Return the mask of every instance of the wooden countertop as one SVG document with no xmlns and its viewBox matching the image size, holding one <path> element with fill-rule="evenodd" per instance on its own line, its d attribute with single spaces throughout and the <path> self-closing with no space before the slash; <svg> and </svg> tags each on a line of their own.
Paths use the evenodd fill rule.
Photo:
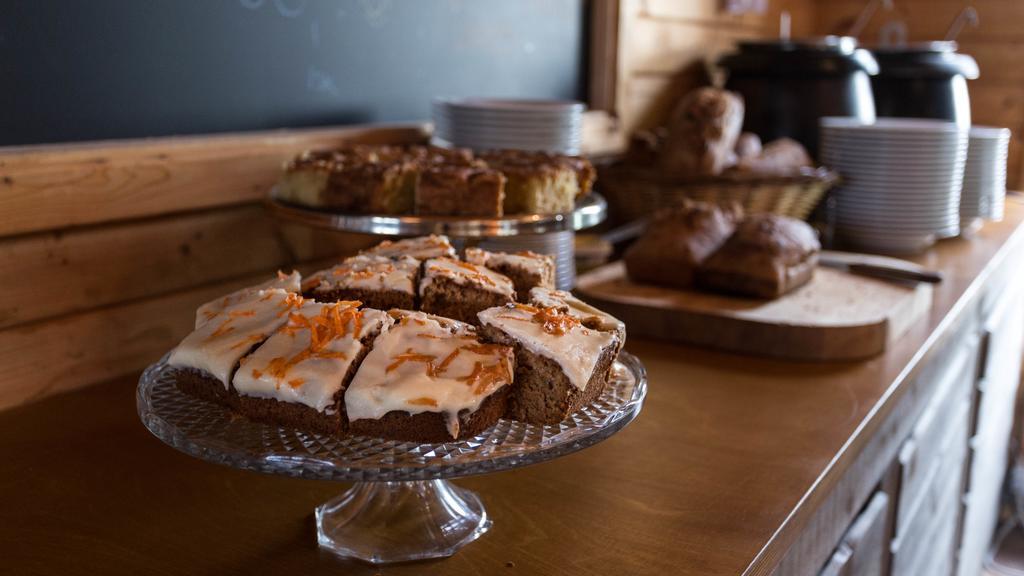
<svg viewBox="0 0 1024 576">
<path fill-rule="evenodd" d="M 0 559 L 4 571 L 20 574 L 222 574 L 245 573 L 348 574 L 587 574 L 592 573 L 736 575 L 769 573 L 827 492 L 900 394 L 902 382 L 991 273 L 1024 243 L 1024 205 L 1011 199 L 1004 222 L 987 225 L 975 239 L 946 241 L 916 261 L 945 271 L 946 280 L 937 287 L 930 315 L 883 356 L 861 363 L 803 364 L 745 357 L 634 339 L 626 346 L 648 366 L 650 382 L 647 404 L 637 421 L 604 443 L 558 460 L 518 470 L 456 481 L 478 492 L 495 522 L 492 530 L 448 560 L 379 568 L 343 561 L 316 548 L 312 508 L 342 491 L 346 485 L 281 478 L 234 470 L 195 460 L 164 445 L 145 430 L 134 412 L 135 379 L 121 380 L 62 395 L 0 414 L 0 486 Z"/>
</svg>

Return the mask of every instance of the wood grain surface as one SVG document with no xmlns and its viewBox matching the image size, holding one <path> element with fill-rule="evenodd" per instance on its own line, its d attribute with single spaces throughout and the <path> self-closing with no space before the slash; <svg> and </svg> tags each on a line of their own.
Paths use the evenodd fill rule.
<svg viewBox="0 0 1024 576">
<path fill-rule="evenodd" d="M 857 462 L 869 440 L 878 437 L 895 444 L 900 438 L 884 432 L 888 421 L 899 418 L 901 401 L 921 393 L 908 384 L 941 353 L 940 344 L 968 310 L 974 310 L 994 278 L 1019 268 L 1024 240 L 1024 208 L 1011 200 L 1005 222 L 988 225 L 974 240 L 951 239 L 915 261 L 946 272 L 947 280 L 937 287 L 929 315 L 883 355 L 865 362 L 828 364 L 796 363 L 745 357 L 631 338 L 626 348 L 640 357 L 650 372 L 649 398 L 639 418 L 620 433 L 593 448 L 554 461 L 509 472 L 457 480 L 459 484 L 479 492 L 495 524 L 490 532 L 448 560 L 378 568 L 343 561 L 316 549 L 312 515 L 314 506 L 338 494 L 346 485 L 271 477 L 207 464 L 174 451 L 148 434 L 134 414 L 135 379 L 122 379 L 0 413 L 0 487 L 10 496 L 0 508 L 0 553 L 4 570 L 14 574 L 411 574 L 631 574 L 730 575 L 771 573 Z"/>
<path fill-rule="evenodd" d="M 577 290 L 582 297 L 625 321 L 634 335 L 713 347 L 734 352 L 801 360 L 846 360 L 870 357 L 880 353 L 925 314 L 931 302 L 931 285 L 909 286 L 855 275 L 831 268 L 819 268 L 809 283 L 775 300 L 752 299 L 634 283 L 627 277 L 624 263 L 616 262 L 591 271 L 579 278 Z"/>
<path fill-rule="evenodd" d="M 373 127 L 332 128 L 109 142 L 68 145 L 48 145 L 0 149 L 0 236 L 148 216 L 248 202 L 261 199 L 267 194 L 267 184 L 276 181 L 283 162 L 306 149 L 336 146 L 346 142 L 386 143 L 419 142 L 426 138 L 426 128 L 421 125 L 406 125 L 393 128 Z"/>
</svg>

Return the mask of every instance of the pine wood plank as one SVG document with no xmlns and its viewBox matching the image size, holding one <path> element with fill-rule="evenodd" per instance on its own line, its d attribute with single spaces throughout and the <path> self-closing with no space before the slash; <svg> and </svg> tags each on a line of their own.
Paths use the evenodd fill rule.
<svg viewBox="0 0 1024 576">
<path fill-rule="evenodd" d="M 734 50 L 737 41 L 754 39 L 760 36 L 758 30 L 710 26 L 698 22 L 682 21 L 667 21 L 646 17 L 638 17 L 634 23 L 630 37 L 625 40 L 631 43 L 629 59 L 625 64 L 633 74 L 649 74 L 653 73 L 674 74 L 692 64 L 705 62 L 714 63 L 723 54 Z"/>
<path fill-rule="evenodd" d="M 0 284 L 0 329 L 18 324 L 181 290 L 276 268 L 288 269 L 302 262 L 347 254 L 368 245 L 368 237 L 342 234 L 277 224 L 258 203 L 239 207 L 60 232 L 25 235 L 0 240 L 0 277 L 19 280 Z"/>
<path fill-rule="evenodd" d="M 957 14 L 968 4 L 960 0 L 901 0 L 894 3 L 894 11 L 887 13 L 880 10 L 867 25 L 860 39 L 868 43 L 875 43 L 880 26 L 888 20 L 898 19 L 907 23 L 908 35 L 911 40 L 941 40 Z M 1024 19 L 1024 3 L 1011 0 L 975 0 L 969 3 L 978 11 L 980 24 L 978 28 L 965 27 L 958 39 L 967 42 L 979 40 L 1024 40 L 1024 29 L 1019 25 Z M 816 29 L 819 34 L 836 33 L 845 34 L 866 3 L 860 0 L 818 0 L 815 13 Z"/>
<path fill-rule="evenodd" d="M 404 125 L 391 127 L 357 127 L 283 131 L 242 134 L 102 142 L 73 145 L 51 145 L 0 149 L 0 236 L 98 223 L 248 202 L 262 198 L 278 177 L 281 163 L 303 149 L 335 146 L 347 141 L 378 143 L 422 141 L 427 133 L 423 125 Z"/>
<path fill-rule="evenodd" d="M 816 7 L 813 0 L 774 0 L 767 3 L 767 9 L 762 13 L 749 12 L 742 14 L 730 14 L 725 11 L 723 0 L 642 0 L 640 14 L 653 18 L 675 21 L 686 21 L 706 27 L 718 27 L 745 28 L 765 36 L 777 36 L 780 11 L 787 11 L 791 13 L 792 30 L 793 36 L 803 36 L 811 34 L 815 21 L 814 14 Z"/>
<path fill-rule="evenodd" d="M 263 281 L 275 272 L 273 268 L 259 273 L 193 289 L 174 292 L 168 295 L 136 301 L 12 328 L 0 331 L 0 364 L 5 368 L 0 375 L 0 410 L 140 370 L 158 359 L 180 341 L 193 327 L 195 309 L 202 304 L 238 288 Z M 306 273 L 327 265 L 331 261 L 316 261 L 297 266 Z"/>
</svg>

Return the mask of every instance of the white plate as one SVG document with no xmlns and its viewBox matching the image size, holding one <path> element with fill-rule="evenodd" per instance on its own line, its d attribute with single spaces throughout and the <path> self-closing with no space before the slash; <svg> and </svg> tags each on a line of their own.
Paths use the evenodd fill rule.
<svg viewBox="0 0 1024 576">
<path fill-rule="evenodd" d="M 822 129 L 837 130 L 845 130 L 870 133 L 895 131 L 900 132 L 913 132 L 966 133 L 967 129 L 958 126 L 952 122 L 932 119 L 910 118 L 877 118 L 874 123 L 866 124 L 853 117 L 839 117 L 834 116 L 820 118 L 819 123 Z"/>
</svg>

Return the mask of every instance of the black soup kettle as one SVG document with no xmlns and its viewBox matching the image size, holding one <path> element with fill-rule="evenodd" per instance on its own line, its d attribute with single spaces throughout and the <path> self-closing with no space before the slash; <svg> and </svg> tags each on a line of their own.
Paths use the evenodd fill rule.
<svg viewBox="0 0 1024 576">
<path fill-rule="evenodd" d="M 858 47 L 855 39 L 850 37 L 828 36 L 813 39 L 740 42 L 737 51 L 724 57 L 718 63 L 729 74 L 724 88 L 740 93 L 745 101 L 744 130 L 755 133 L 766 141 L 782 137 L 790 137 L 804 144 L 812 155 L 817 155 L 818 119 L 824 116 L 851 116 L 869 124 L 875 120 L 875 107 L 871 89 L 870 76 L 878 72 L 877 62 L 869 52 Z"/>
<path fill-rule="evenodd" d="M 891 117 L 916 117 L 949 120 L 965 127 L 971 124 L 967 79 L 976 79 L 979 75 L 978 65 L 971 56 L 958 53 L 956 43 L 951 41 L 937 41 L 890 47 L 879 47 L 872 50 L 879 66 L 879 74 L 872 78 L 873 93 L 878 116 Z"/>
</svg>

